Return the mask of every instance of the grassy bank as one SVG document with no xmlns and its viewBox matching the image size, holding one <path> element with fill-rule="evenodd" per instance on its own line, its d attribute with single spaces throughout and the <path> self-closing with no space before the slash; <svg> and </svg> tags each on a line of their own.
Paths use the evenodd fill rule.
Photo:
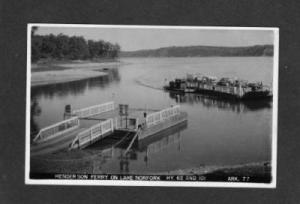
<svg viewBox="0 0 300 204">
<path fill-rule="evenodd" d="M 270 183 L 271 181 L 271 167 L 270 162 L 263 162 L 259 163 L 253 163 L 241 165 L 238 165 L 230 167 L 221 168 L 205 174 L 202 175 L 205 176 L 207 180 L 214 181 L 225 180 L 235 182 L 253 182 Z"/>
<path fill-rule="evenodd" d="M 172 171 L 155 173 L 158 175 L 190 175 L 203 176 L 206 181 L 218 181 L 241 182 L 251 182 L 270 183 L 272 178 L 271 177 L 271 165 L 269 161 L 261 162 L 250 163 L 235 165 L 222 166 L 218 165 L 214 166 L 213 165 L 209 166 L 201 165 L 203 166 L 186 169 L 181 169 Z"/>
<path fill-rule="evenodd" d="M 88 60 L 84 61 L 78 60 L 74 61 L 66 60 L 61 61 L 53 60 L 46 60 L 40 61 L 36 63 L 31 65 L 31 86 L 36 86 L 74 81 L 79 80 L 96 77 L 107 75 L 107 70 L 114 68 L 117 68 L 120 63 L 118 60 L 110 59 L 101 59 L 97 60 Z"/>
</svg>

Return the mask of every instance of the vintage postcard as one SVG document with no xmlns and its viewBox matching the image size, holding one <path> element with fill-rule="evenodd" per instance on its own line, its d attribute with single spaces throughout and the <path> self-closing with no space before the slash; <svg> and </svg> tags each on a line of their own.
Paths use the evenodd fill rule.
<svg viewBox="0 0 300 204">
<path fill-rule="evenodd" d="M 25 184 L 82 185 L 168 186 L 276 188 L 278 85 L 278 61 L 279 29 L 262 27 L 201 27 L 179 26 L 141 26 L 62 24 L 28 24 L 27 67 L 26 162 Z"/>
</svg>

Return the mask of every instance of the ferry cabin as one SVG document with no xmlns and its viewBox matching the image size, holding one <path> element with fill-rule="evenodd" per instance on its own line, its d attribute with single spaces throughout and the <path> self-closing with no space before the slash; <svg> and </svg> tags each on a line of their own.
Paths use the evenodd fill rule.
<svg viewBox="0 0 300 204">
<path fill-rule="evenodd" d="M 235 95 L 239 97 L 241 97 L 247 92 L 251 91 L 250 87 L 243 86 L 243 83 L 235 82 L 235 84 L 231 83 L 228 79 L 224 78 L 217 82 L 215 77 L 201 77 L 203 78 L 199 80 L 198 78 L 190 79 L 176 79 L 175 81 L 171 81 L 169 86 L 179 90 L 183 90 L 185 92 L 192 92 L 204 90 L 220 92 Z"/>
</svg>

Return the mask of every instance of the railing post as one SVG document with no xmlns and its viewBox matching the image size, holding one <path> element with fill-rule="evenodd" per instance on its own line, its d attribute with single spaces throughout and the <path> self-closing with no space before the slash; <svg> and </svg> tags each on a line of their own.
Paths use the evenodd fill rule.
<svg viewBox="0 0 300 204">
<path fill-rule="evenodd" d="M 111 131 L 115 130 L 114 129 L 113 119 L 110 119 L 111 125 Z"/>
<path fill-rule="evenodd" d="M 91 143 L 93 139 L 92 128 L 90 130 L 90 143 Z"/>
<path fill-rule="evenodd" d="M 102 123 L 100 123 L 100 133 L 102 136 L 103 132 Z"/>
</svg>

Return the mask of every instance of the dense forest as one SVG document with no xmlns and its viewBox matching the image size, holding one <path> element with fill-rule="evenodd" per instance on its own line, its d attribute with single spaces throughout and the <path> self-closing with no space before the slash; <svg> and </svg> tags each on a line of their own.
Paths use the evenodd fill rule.
<svg viewBox="0 0 300 204">
<path fill-rule="evenodd" d="M 273 45 L 254 45 L 256 46 L 240 47 L 227 47 L 205 46 L 201 46 L 171 47 L 166 47 L 157 49 L 147 50 L 142 50 L 127 52 L 121 52 L 121 57 L 198 57 L 221 56 L 273 56 Z"/>
<path fill-rule="evenodd" d="M 57 35 L 49 34 L 51 35 L 36 35 L 35 33 L 36 29 L 33 29 L 32 33 L 31 52 L 31 58 L 32 62 L 36 62 L 41 59 L 55 59 L 59 60 L 63 59 L 74 60 L 81 60 L 103 58 L 114 58 L 118 57 L 120 51 L 120 47 L 118 44 L 114 44 L 102 40 L 96 41 L 90 40 L 86 40 L 82 37 L 74 36 L 70 37 L 66 35 L 61 34 Z"/>
</svg>

